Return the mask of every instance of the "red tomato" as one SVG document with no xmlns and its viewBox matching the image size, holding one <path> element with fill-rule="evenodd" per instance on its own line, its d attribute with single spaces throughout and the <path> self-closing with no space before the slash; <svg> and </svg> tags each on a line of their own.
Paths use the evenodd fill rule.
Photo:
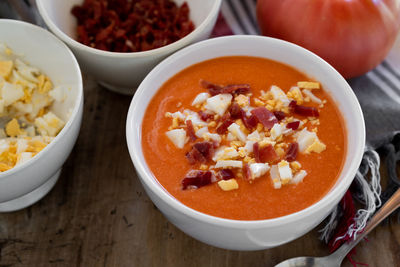
<svg viewBox="0 0 400 267">
<path fill-rule="evenodd" d="M 262 34 L 292 42 L 309 49 L 323 58 L 333 66 L 346 78 L 358 76 L 367 72 L 379 64 L 385 57 L 395 41 L 400 26 L 400 0 L 257 0 L 257 18 Z"/>
</svg>

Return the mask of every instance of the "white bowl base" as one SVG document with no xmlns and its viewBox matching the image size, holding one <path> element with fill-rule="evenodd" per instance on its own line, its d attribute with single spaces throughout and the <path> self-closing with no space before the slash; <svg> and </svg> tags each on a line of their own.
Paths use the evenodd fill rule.
<svg viewBox="0 0 400 267">
<path fill-rule="evenodd" d="M 34 190 L 18 198 L 9 201 L 3 202 L 0 203 L 0 212 L 10 212 L 19 210 L 27 207 L 35 203 L 45 196 L 54 186 L 58 179 L 60 175 L 62 169 L 60 168 L 56 173 L 43 184 Z"/>
<path fill-rule="evenodd" d="M 137 88 L 132 88 L 120 87 L 109 84 L 105 82 L 99 81 L 98 80 L 98 84 L 99 84 L 103 87 L 113 92 L 125 95 L 133 96 L 136 91 Z"/>
</svg>

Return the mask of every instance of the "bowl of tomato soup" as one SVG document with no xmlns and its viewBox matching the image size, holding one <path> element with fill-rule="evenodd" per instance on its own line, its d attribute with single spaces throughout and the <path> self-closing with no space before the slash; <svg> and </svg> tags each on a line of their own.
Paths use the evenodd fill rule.
<svg viewBox="0 0 400 267">
<path fill-rule="evenodd" d="M 129 151 L 139 177 L 148 195 L 164 215 L 181 230 L 202 242 L 225 249 L 244 250 L 259 250 L 284 244 L 306 233 L 322 221 L 340 200 L 351 183 L 361 161 L 365 140 L 365 129 L 363 117 L 359 104 L 352 90 L 342 76 L 326 62 L 311 52 L 291 43 L 267 37 L 253 36 L 229 36 L 204 41 L 186 48 L 169 57 L 152 70 L 139 87 L 131 103 L 127 119 L 127 139 Z"/>
</svg>

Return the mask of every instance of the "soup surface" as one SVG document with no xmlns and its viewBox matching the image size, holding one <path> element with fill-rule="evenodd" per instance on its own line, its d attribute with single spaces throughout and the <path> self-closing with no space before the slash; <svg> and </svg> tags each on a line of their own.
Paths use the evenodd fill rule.
<svg viewBox="0 0 400 267">
<path fill-rule="evenodd" d="M 182 181 L 191 170 L 210 167 L 212 163 L 203 164 L 190 162 L 186 154 L 191 151 L 194 143 L 204 141 L 200 137 L 195 141 L 185 141 L 183 148 L 178 148 L 166 134 L 171 128 L 171 116 L 165 115 L 178 111 L 183 112 L 188 109 L 198 112 L 203 105 L 191 105 L 197 95 L 208 91 L 200 81 L 208 81 L 219 85 L 248 84 L 251 90 L 250 101 L 252 106 L 257 107 L 256 101 L 274 85 L 287 92 L 300 81 L 310 81 L 311 79 L 293 68 L 277 62 L 261 58 L 236 56 L 212 59 L 199 63 L 181 71 L 166 82 L 152 99 L 146 111 L 142 125 L 142 147 L 147 164 L 160 184 L 174 197 L 187 206 L 200 212 L 223 218 L 242 220 L 258 220 L 279 217 L 299 211 L 317 202 L 332 188 L 340 174 L 346 153 L 346 134 L 342 117 L 330 96 L 322 89 L 310 90 L 314 96 L 324 103 L 317 104 L 305 95 L 303 106 L 313 107 L 318 110 L 318 118 L 292 114 L 295 121 L 300 121 L 301 125 L 297 132 L 301 129 L 308 129 L 310 133 L 315 132 L 324 147 L 316 152 L 306 153 L 298 152 L 295 160 L 307 174 L 300 181 L 277 184 L 271 177 L 271 170 L 254 179 L 238 174 L 237 169 L 228 167 L 234 171 L 236 188 L 225 191 L 217 181 L 202 187 L 191 186 L 184 187 Z M 285 161 L 289 147 L 282 146 L 281 153 L 277 153 L 282 160 L 279 164 Z M 297 133 L 293 132 L 274 141 L 295 138 Z M 215 116 L 219 125 L 223 122 L 220 116 Z M 290 164 L 294 176 L 295 170 L 292 158 Z M 224 143 L 229 133 L 222 135 Z M 268 170 L 275 163 L 269 163 Z M 232 103 L 237 96 L 233 95 Z M 254 162 L 254 158 L 249 163 Z"/>
</svg>

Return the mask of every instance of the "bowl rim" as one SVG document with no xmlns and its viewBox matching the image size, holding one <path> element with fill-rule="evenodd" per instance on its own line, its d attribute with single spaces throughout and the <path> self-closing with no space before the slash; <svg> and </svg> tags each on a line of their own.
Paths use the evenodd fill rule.
<svg viewBox="0 0 400 267">
<path fill-rule="evenodd" d="M 329 208 L 330 202 L 334 200 L 340 192 L 345 192 L 353 180 L 357 171 L 363 155 L 365 144 L 365 127 L 363 115 L 360 105 L 352 89 L 343 77 L 329 64 L 324 60 L 312 52 L 295 44 L 285 41 L 269 37 L 250 35 L 233 35 L 229 36 L 219 37 L 199 42 L 186 47 L 163 60 L 147 75 L 138 88 L 131 102 L 127 116 L 126 131 L 127 144 L 131 159 L 138 173 L 139 178 L 151 191 L 154 194 L 170 207 L 179 213 L 183 214 L 194 219 L 208 224 L 239 229 L 258 229 L 268 227 L 273 227 L 291 223 L 309 216 L 323 209 Z M 233 42 L 241 39 L 247 39 L 262 42 L 275 42 L 284 47 L 291 49 L 295 49 L 302 53 L 305 53 L 307 57 L 312 57 L 326 68 L 328 72 L 331 72 L 343 86 L 344 90 L 344 94 L 350 98 L 358 117 L 360 121 L 360 127 L 357 127 L 358 142 L 357 146 L 356 157 L 351 159 L 346 157 L 347 161 L 351 161 L 349 167 L 348 172 L 343 175 L 342 181 L 338 184 L 317 202 L 300 211 L 283 216 L 269 219 L 259 220 L 237 220 L 218 217 L 210 215 L 200 212 L 185 205 L 175 198 L 165 189 L 159 184 L 156 178 L 153 174 L 146 171 L 147 162 L 143 159 L 144 165 L 140 159 L 143 155 L 141 145 L 139 148 L 134 146 L 133 136 L 135 131 L 141 131 L 141 129 L 134 129 L 134 124 L 133 119 L 136 115 L 136 109 L 140 104 L 140 100 L 144 97 L 145 87 L 149 80 L 153 79 L 153 75 L 166 66 L 170 66 L 181 54 L 187 55 L 191 52 L 195 51 L 203 46 L 212 45 L 219 42 Z M 141 132 L 135 137 L 140 138 L 140 145 L 141 143 Z M 200 60 L 193 64 L 201 62 L 206 60 Z"/>
<path fill-rule="evenodd" d="M 69 45 L 73 47 L 95 55 L 108 57 L 123 58 L 131 58 L 151 56 L 159 55 L 165 53 L 172 51 L 178 50 L 179 48 L 188 44 L 196 38 L 213 19 L 214 17 L 218 15 L 219 10 L 223 0 L 215 0 L 210 12 L 209 13 L 202 23 L 195 28 L 192 32 L 180 39 L 170 44 L 158 48 L 145 51 L 137 52 L 116 52 L 106 51 L 90 47 L 79 42 L 74 39 L 62 31 L 53 21 L 48 14 L 47 10 L 44 5 L 42 0 L 36 0 L 36 4 L 38 8 L 40 14 L 45 22 L 52 32 Z"/>
<path fill-rule="evenodd" d="M 53 149 L 59 142 L 70 130 L 74 121 L 76 120 L 79 112 L 80 106 L 82 105 L 84 96 L 83 95 L 83 86 L 82 77 L 79 65 L 74 55 L 68 47 L 60 40 L 48 31 L 36 25 L 29 23 L 21 21 L 9 19 L 0 19 L 0 23 L 7 23 L 11 24 L 10 27 L 24 27 L 30 30 L 42 32 L 43 34 L 47 35 L 64 49 L 70 57 L 74 67 L 73 71 L 77 77 L 77 86 L 76 90 L 78 90 L 77 98 L 68 120 L 62 129 L 48 145 L 40 151 L 33 157 L 27 161 L 21 164 L 16 166 L 9 170 L 0 173 L 0 179 L 5 179 L 10 176 L 24 169 L 28 168 L 40 159 L 49 151 Z M 2 42 L 6 42 L 6 40 L 2 40 Z M 31 64 L 30 62 L 27 63 Z"/>
</svg>

